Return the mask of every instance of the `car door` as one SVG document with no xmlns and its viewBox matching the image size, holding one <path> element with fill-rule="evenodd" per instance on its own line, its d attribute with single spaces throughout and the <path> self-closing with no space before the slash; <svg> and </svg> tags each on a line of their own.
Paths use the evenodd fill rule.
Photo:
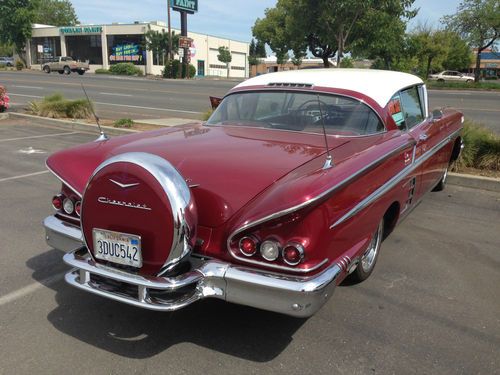
<svg viewBox="0 0 500 375">
<path fill-rule="evenodd" d="M 418 165 L 414 172 L 416 178 L 414 195 L 417 199 L 434 187 L 441 177 L 444 170 L 443 164 L 437 154 L 430 156 L 435 146 L 440 142 L 439 127 L 427 113 L 425 91 L 422 85 L 417 86 L 413 86 L 402 91 L 398 94 L 400 99 L 402 116 L 402 123 L 410 135 L 415 139 L 416 143 L 413 163 Z"/>
</svg>

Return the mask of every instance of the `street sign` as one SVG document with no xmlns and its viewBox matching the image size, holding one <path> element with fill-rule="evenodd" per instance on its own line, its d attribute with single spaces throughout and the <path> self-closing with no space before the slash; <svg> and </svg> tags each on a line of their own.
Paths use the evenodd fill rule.
<svg viewBox="0 0 500 375">
<path fill-rule="evenodd" d="M 181 36 L 179 38 L 179 48 L 191 48 L 192 43 L 193 41 L 193 39 L 187 37 Z"/>
<path fill-rule="evenodd" d="M 37 45 L 37 52 L 39 53 L 43 53 L 44 51 L 44 46 L 42 45 Z"/>
<path fill-rule="evenodd" d="M 192 14 L 198 11 L 198 0 L 171 0 L 171 3 L 172 9 L 177 11 L 190 13 Z"/>
</svg>

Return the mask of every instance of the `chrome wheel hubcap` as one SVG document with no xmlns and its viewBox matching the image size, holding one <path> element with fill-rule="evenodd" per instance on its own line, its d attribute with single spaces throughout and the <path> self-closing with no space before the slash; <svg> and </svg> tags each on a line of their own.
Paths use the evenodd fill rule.
<svg viewBox="0 0 500 375">
<path fill-rule="evenodd" d="M 361 266 L 364 272 L 369 272 L 373 268 L 377 254 L 379 250 L 382 236 L 383 226 L 383 220 L 379 225 L 371 240 L 369 245 L 366 251 L 361 260 Z"/>
</svg>

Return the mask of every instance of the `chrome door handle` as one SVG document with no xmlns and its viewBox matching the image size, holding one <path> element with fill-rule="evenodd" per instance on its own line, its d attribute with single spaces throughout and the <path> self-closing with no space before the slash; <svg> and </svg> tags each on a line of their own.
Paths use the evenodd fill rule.
<svg viewBox="0 0 500 375">
<path fill-rule="evenodd" d="M 421 141 L 426 141 L 428 139 L 428 135 L 426 134 L 420 134 L 419 139 Z"/>
</svg>

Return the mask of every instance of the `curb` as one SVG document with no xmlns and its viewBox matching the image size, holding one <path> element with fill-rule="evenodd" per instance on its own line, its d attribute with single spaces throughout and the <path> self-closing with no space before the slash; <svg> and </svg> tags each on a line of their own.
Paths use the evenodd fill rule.
<svg viewBox="0 0 500 375">
<path fill-rule="evenodd" d="M 26 114 L 21 113 L 9 112 L 10 118 L 26 118 L 36 120 L 39 124 L 51 126 L 67 130 L 75 130 L 98 134 L 99 132 L 97 126 L 89 124 L 76 121 L 65 120 L 48 118 Z M 109 135 L 120 135 L 138 133 L 138 130 L 128 129 L 123 129 L 106 126 L 101 126 L 105 133 Z"/>
<path fill-rule="evenodd" d="M 500 192 L 500 179 L 480 176 L 476 176 L 456 173 L 449 173 L 447 181 L 448 184 L 455 185 L 472 188 L 492 191 L 496 192 Z"/>
<path fill-rule="evenodd" d="M 0 113 L 0 120 L 4 120 L 9 118 L 9 113 Z"/>
</svg>

